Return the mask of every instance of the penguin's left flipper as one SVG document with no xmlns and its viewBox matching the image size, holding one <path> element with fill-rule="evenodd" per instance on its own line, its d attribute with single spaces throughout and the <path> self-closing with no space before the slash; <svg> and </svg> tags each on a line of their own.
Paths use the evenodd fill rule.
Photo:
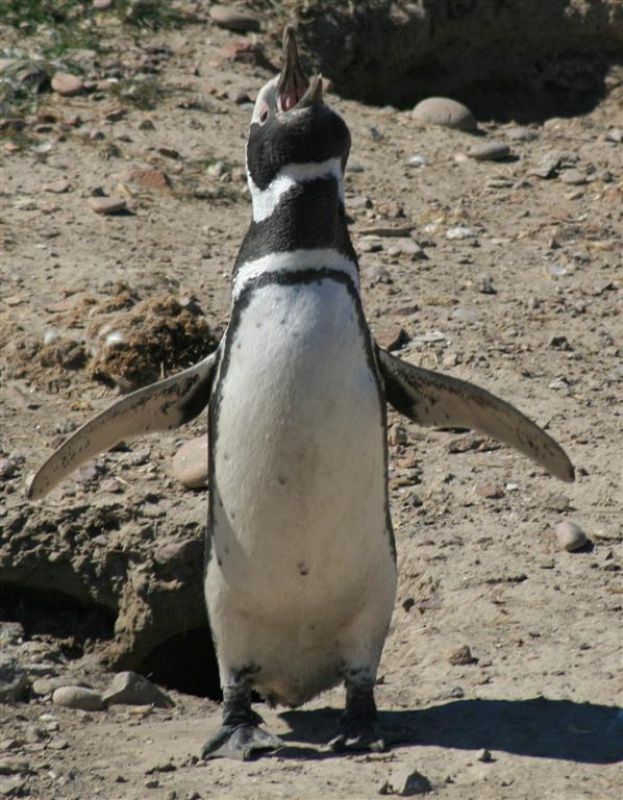
<svg viewBox="0 0 623 800">
<path fill-rule="evenodd" d="M 423 426 L 463 427 L 477 430 L 517 449 L 543 467 L 551 474 L 565 481 L 572 482 L 575 476 L 573 465 L 562 448 L 547 434 L 533 422 L 511 405 L 474 384 L 415 366 L 399 359 L 377 346 L 377 359 L 388 402 L 398 411 Z"/>
<path fill-rule="evenodd" d="M 124 440 L 147 433 L 174 429 L 194 419 L 208 404 L 214 377 L 220 356 L 218 349 L 202 361 L 178 374 L 138 390 L 119 400 L 78 429 L 44 462 L 35 475 L 28 490 L 29 499 L 40 499 L 84 462 Z"/>
</svg>

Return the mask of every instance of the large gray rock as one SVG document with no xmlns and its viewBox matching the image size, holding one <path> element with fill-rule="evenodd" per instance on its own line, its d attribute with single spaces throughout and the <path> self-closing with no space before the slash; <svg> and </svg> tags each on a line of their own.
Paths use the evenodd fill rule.
<svg viewBox="0 0 623 800">
<path fill-rule="evenodd" d="M 7 653 L 0 653 L 0 703 L 13 703 L 18 702 L 27 698 L 29 692 L 30 684 L 26 671 L 21 667 L 15 657 Z"/>
<path fill-rule="evenodd" d="M 170 707 L 174 705 L 169 696 L 143 676 L 131 671 L 127 671 L 116 674 L 102 697 L 107 704 L 150 705 L 160 707 Z"/>
</svg>

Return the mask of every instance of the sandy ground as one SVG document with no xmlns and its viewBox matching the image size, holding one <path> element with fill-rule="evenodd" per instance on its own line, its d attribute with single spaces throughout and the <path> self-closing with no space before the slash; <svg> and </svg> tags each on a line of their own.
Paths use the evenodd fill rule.
<svg viewBox="0 0 623 800">
<path fill-rule="evenodd" d="M 53 707 L 49 695 L 1 708 L 2 792 L 48 800 L 324 797 L 374 797 L 400 785 L 400 775 L 418 770 L 442 798 L 574 800 L 615 798 L 623 792 L 622 596 L 621 385 L 623 379 L 620 306 L 623 200 L 621 88 L 582 118 L 535 120 L 528 137 L 510 123 L 483 123 L 481 134 L 510 143 L 513 158 L 497 164 L 460 157 L 475 141 L 464 133 L 417 126 L 408 111 L 368 107 L 330 97 L 351 128 L 353 145 L 346 195 L 368 318 L 384 343 L 404 330 L 401 357 L 472 380 L 515 403 L 559 440 L 577 466 L 577 483 L 564 486 L 516 454 L 472 435 L 421 430 L 392 414 L 390 484 L 400 572 L 397 604 L 381 667 L 377 698 L 382 724 L 397 743 L 387 754 L 342 756 L 325 749 L 344 699 L 337 689 L 296 712 L 262 711 L 270 728 L 286 737 L 286 749 L 254 763 L 196 762 L 201 744 L 218 724 L 218 706 L 211 700 L 173 691 L 174 709 L 136 712 L 124 705 L 93 713 Z M 2 452 L 24 462 L 3 484 L 7 533 L 35 520 L 54 538 L 60 516 L 116 495 L 127 513 L 144 514 L 145 491 L 154 492 L 150 515 L 158 521 L 156 537 L 166 537 L 182 518 L 200 528 L 205 518 L 205 493 L 187 493 L 170 477 L 170 459 L 178 444 L 203 430 L 201 421 L 171 436 L 133 443 L 134 465 L 112 453 L 102 460 L 108 480 L 71 481 L 35 507 L 24 500 L 23 484 L 59 436 L 117 395 L 85 370 L 42 365 L 36 354 L 47 329 L 62 327 L 81 299 L 114 296 L 121 281 L 144 300 L 168 293 L 180 298 L 194 295 L 213 329 L 222 331 L 228 317 L 230 269 L 249 218 L 249 200 L 242 175 L 249 110 L 233 102 L 228 92 L 256 92 L 269 73 L 222 57 L 229 33 L 193 26 L 133 41 L 120 39 L 115 57 L 122 72 L 159 52 L 157 82 L 165 91 L 151 110 L 140 110 L 104 90 L 71 98 L 49 95 L 42 107 L 51 116 L 30 126 L 18 149 L 5 148 L 2 185 L 3 279 Z M 78 676 L 99 689 L 111 680 L 97 663 L 98 639 L 89 640 L 75 663 L 54 636 L 30 634 L 27 625 L 22 658 L 36 664 L 38 643 L 57 650 L 56 674 Z M 564 518 L 582 525 L 591 543 L 578 553 L 561 551 L 553 529 Z M 97 216 L 88 204 L 96 187 L 127 199 L 128 214 Z M 167 173 L 172 188 L 135 187 L 130 174 L 139 168 Z M 11 546 L 8 533 L 0 551 L 6 562 L 39 543 L 25 536 Z M 462 645 L 470 647 L 474 662 L 455 666 L 449 658 Z M 549 179 L 532 174 L 548 158 L 557 165 Z M 156 541 L 141 541 L 134 557 L 139 564 Z M 88 339 L 88 306 L 75 324 Z M 448 238 L 457 227 L 469 229 L 466 238 Z M 423 167 L 405 164 L 414 155 L 423 156 Z M 91 555 L 103 559 L 105 539 Z M 387 228 L 404 230 L 400 237 L 386 235 Z"/>
</svg>

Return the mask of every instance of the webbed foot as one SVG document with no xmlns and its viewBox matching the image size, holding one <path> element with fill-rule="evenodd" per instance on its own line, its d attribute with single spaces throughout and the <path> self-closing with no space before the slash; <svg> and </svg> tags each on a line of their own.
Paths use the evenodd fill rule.
<svg viewBox="0 0 623 800">
<path fill-rule="evenodd" d="M 376 722 L 377 713 L 374 698 L 374 677 L 368 671 L 359 669 L 345 670 L 346 698 L 346 708 L 340 724 L 340 731 L 329 743 L 329 747 L 334 751 L 366 751 L 381 752 L 388 749 L 385 741 L 379 732 Z"/>
<path fill-rule="evenodd" d="M 206 760 L 220 757 L 246 761 L 263 752 L 275 750 L 283 746 L 282 740 L 269 732 L 262 729 L 256 724 L 244 723 L 237 725 L 223 725 L 219 730 L 216 735 L 207 741 L 202 750 L 202 758 Z"/>
</svg>

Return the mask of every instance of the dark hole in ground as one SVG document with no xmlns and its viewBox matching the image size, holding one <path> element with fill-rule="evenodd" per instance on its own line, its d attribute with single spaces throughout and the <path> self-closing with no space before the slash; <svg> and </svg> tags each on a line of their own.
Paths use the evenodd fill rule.
<svg viewBox="0 0 623 800">
<path fill-rule="evenodd" d="M 113 638 L 115 614 L 104 607 L 93 605 L 85 606 L 79 603 L 72 597 L 53 590 L 26 589 L 22 587 L 2 586 L 0 590 L 0 620 L 22 623 L 27 640 L 34 638 L 45 641 L 53 640 L 64 655 L 69 658 L 79 658 L 97 642 Z"/>
<path fill-rule="evenodd" d="M 176 635 L 157 645 L 145 659 L 137 666 L 136 670 L 158 684 L 170 689 L 219 701 L 222 700 L 216 655 L 209 627 L 205 625 Z"/>
</svg>

